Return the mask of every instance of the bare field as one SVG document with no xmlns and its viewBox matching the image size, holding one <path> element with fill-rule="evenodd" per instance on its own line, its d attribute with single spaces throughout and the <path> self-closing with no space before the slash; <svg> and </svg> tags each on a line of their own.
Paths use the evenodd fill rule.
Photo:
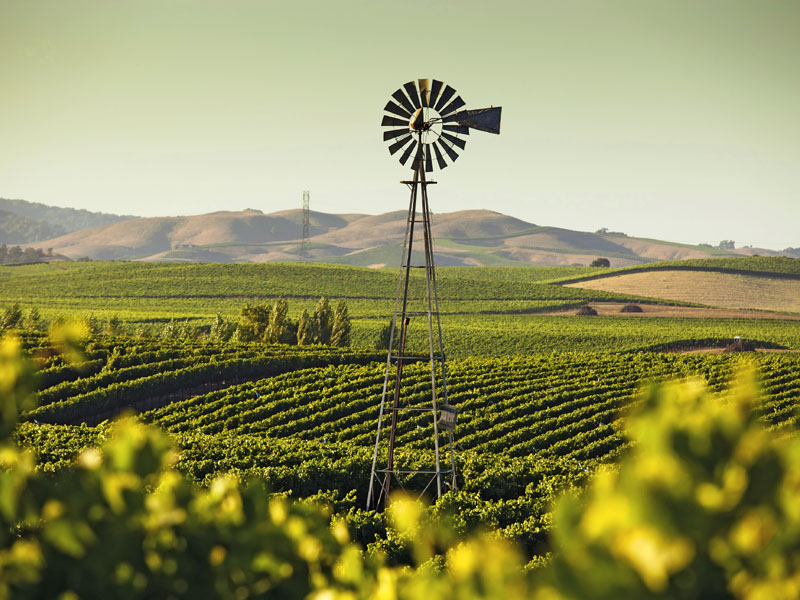
<svg viewBox="0 0 800 600">
<path fill-rule="evenodd" d="M 662 299 L 683 301 L 730 309 L 753 309 L 783 312 L 800 312 L 800 280 L 792 280 L 722 273 L 653 269 L 648 272 L 627 274 L 568 284 L 571 287 L 608 291 Z"/>
</svg>

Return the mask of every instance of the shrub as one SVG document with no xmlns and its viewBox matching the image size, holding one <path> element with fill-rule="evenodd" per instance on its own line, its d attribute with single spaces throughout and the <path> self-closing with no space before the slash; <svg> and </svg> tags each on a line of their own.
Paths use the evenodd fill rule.
<svg viewBox="0 0 800 600">
<path fill-rule="evenodd" d="M 755 351 L 755 347 L 753 343 L 748 341 L 744 341 L 740 339 L 736 339 L 733 343 L 726 347 L 723 351 L 726 352 L 740 352 Z"/>
<path fill-rule="evenodd" d="M 597 316 L 597 311 L 590 306 L 586 305 L 580 307 L 576 314 L 576 315 L 581 316 Z"/>
<path fill-rule="evenodd" d="M 603 267 L 607 268 L 611 266 L 609 259 L 600 257 L 590 263 L 589 267 Z"/>
<path fill-rule="evenodd" d="M 622 307 L 620 312 L 625 313 L 642 313 L 643 311 L 639 305 L 635 304 L 627 304 Z"/>
</svg>

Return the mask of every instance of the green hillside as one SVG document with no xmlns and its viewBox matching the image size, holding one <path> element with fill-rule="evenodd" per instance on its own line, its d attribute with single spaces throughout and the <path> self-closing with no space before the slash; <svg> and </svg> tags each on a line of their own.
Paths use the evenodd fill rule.
<svg viewBox="0 0 800 600">
<path fill-rule="evenodd" d="M 6 210 L 0 209 L 0 244 L 16 244 L 46 240 L 68 232 L 58 225 L 31 219 L 25 216 Z"/>
</svg>

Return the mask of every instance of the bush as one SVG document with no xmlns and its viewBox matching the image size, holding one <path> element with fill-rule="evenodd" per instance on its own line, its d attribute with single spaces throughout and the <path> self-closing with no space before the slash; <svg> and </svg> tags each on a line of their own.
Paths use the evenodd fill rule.
<svg viewBox="0 0 800 600">
<path fill-rule="evenodd" d="M 576 314 L 576 315 L 581 316 L 597 316 L 597 311 L 590 306 L 586 305 L 580 307 Z"/>
<path fill-rule="evenodd" d="M 600 257 L 590 263 L 589 267 L 603 267 L 607 268 L 611 266 L 609 259 Z"/>
<path fill-rule="evenodd" d="M 639 305 L 635 304 L 627 304 L 622 307 L 620 312 L 625 313 L 642 313 L 643 309 Z"/>
<path fill-rule="evenodd" d="M 726 347 L 723 351 L 726 352 L 740 352 L 755 351 L 755 347 L 753 343 L 748 341 L 744 341 L 740 339 L 736 339 L 733 343 Z"/>
</svg>

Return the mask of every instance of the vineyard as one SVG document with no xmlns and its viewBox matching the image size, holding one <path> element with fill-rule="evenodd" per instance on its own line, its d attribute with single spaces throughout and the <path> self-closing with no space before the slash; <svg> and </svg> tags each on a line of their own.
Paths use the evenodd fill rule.
<svg viewBox="0 0 800 600">
<path fill-rule="evenodd" d="M 213 497 L 223 480 L 265 505 L 249 482 L 261 481 L 272 495 L 305 519 L 321 505 L 329 512 L 313 526 L 321 540 L 340 527 L 339 540 L 353 539 L 365 560 L 391 565 L 418 565 L 430 559 L 440 569 L 457 544 L 487 530 L 510 544 L 533 572 L 559 559 L 553 505 L 564 492 L 585 489 L 599 473 L 613 473 L 640 445 L 642 433 L 629 429 L 629 416 L 647 403 L 648 389 L 662 383 L 704 381 L 711 392 L 706 411 L 724 410 L 736 374 L 754 368 L 762 398 L 753 411 L 759 424 L 785 440 L 794 436 L 800 390 L 800 322 L 789 315 L 716 318 L 605 315 L 601 317 L 542 314 L 555 308 L 570 311 L 587 303 L 636 301 L 648 307 L 646 299 L 565 287 L 552 282 L 595 274 L 591 269 L 442 269 L 442 293 L 452 295 L 443 305 L 449 401 L 460 408 L 454 434 L 458 485 L 417 515 L 437 537 L 420 560 L 419 537 L 404 535 L 391 513 L 367 511 L 365 505 L 387 354 L 375 344 L 391 310 L 395 276 L 392 272 L 324 265 L 133 265 L 121 263 L 74 263 L 61 266 L 37 265 L 0 268 L 1 308 L 14 301 L 27 311 L 34 308 L 56 325 L 54 338 L 28 322 L 11 333 L 20 336 L 25 353 L 36 364 L 34 405 L 23 405 L 12 429 L 14 443 L 33 452 L 37 465 L 26 474 L 69 490 L 72 474 L 85 468 L 97 447 L 112 458 L 121 451 L 119 416 L 130 415 L 152 433 L 131 433 L 139 444 L 167 447 L 149 436 L 161 431 L 175 448 L 175 477 L 183 477 L 197 495 Z M 313 308 L 321 294 L 347 301 L 353 315 L 352 348 L 214 340 L 209 326 L 215 318 L 235 319 L 244 303 L 286 298 L 292 314 Z M 397 427 L 396 464 L 408 470 L 426 469 L 433 460 L 431 413 L 405 412 Z M 430 392 L 430 369 L 425 362 L 412 362 L 404 367 L 400 398 L 407 408 L 424 403 Z M 83 316 L 77 328 L 84 332 L 92 319 L 119 319 L 121 334 L 92 333 L 79 348 L 58 337 L 60 317 Z M 738 335 L 761 350 L 743 353 L 708 353 L 728 345 Z M 175 318 L 194 325 L 178 336 L 155 335 Z M 419 492 L 427 481 L 409 473 L 398 482 L 407 492 Z M 744 258 L 728 268 L 766 270 L 765 262 Z M 794 266 L 777 261 L 776 271 L 792 278 Z M 226 544 L 231 548 L 248 536 L 240 530 Z M 411 321 L 410 338 L 415 337 L 424 322 Z M 691 268 L 720 269 L 713 259 Z M 387 462 L 386 448 L 379 447 L 379 462 Z M 413 281 L 412 293 L 421 293 L 421 280 Z"/>
<path fill-rule="evenodd" d="M 320 347 L 242 345 L 99 338 L 88 344 L 85 362 L 68 366 L 55 357 L 39 373 L 38 407 L 24 414 L 16 435 L 19 442 L 36 450 L 43 470 L 54 473 L 67 469 L 80 451 L 105 439 L 109 419 L 130 409 L 169 433 L 182 450 L 178 468 L 200 484 L 222 473 L 262 479 L 274 490 L 299 498 L 318 497 L 330 501 L 347 520 L 357 541 L 386 549 L 385 523 L 363 509 L 384 369 L 382 353 Z M 623 418 L 649 383 L 697 376 L 707 381 L 713 390 L 724 390 L 735 371 L 754 360 L 762 381 L 764 400 L 757 413 L 766 425 L 779 429 L 795 422 L 795 407 L 800 392 L 799 355 L 760 353 L 748 359 L 732 354 L 707 355 L 644 353 L 566 352 L 556 354 L 509 358 L 473 358 L 450 361 L 448 381 L 450 400 L 462 410 L 455 433 L 460 492 L 447 494 L 437 505 L 437 512 L 457 512 L 462 531 L 485 525 L 522 544 L 532 558 L 547 551 L 548 504 L 559 489 L 578 484 L 600 464 L 613 460 L 627 445 Z M 398 423 L 398 459 L 417 469 L 431 459 L 430 416 L 418 415 Z M 424 362 L 406 367 L 401 397 L 411 405 L 425 397 L 430 374 Z M 46 343 L 42 336 L 28 336 L 27 343 L 34 354 Z M 389 552 L 400 560 L 404 549 L 389 547 Z M 409 479 L 404 485 L 411 490 L 419 483 Z"/>
<path fill-rule="evenodd" d="M 191 264 L 88 262 L 0 267 L 0 309 L 16 303 L 24 310 L 37 309 L 44 319 L 81 316 L 105 323 L 116 318 L 129 333 L 146 337 L 157 336 L 173 321 L 196 331 L 209 328 L 218 314 L 234 320 L 244 305 L 287 298 L 291 317 L 296 320 L 302 310 L 312 311 L 320 296 L 346 300 L 352 317 L 352 345 L 359 347 L 374 347 L 393 309 L 396 274 L 392 271 L 317 264 Z M 540 314 L 558 309 L 572 311 L 587 303 L 638 301 L 643 304 L 666 301 L 563 286 L 552 282 L 596 275 L 598 270 L 585 267 L 536 268 L 485 268 L 451 267 L 438 270 L 446 349 L 451 357 L 520 355 L 569 351 L 600 350 L 611 352 L 694 347 L 713 339 L 715 344 L 739 336 L 783 348 L 800 349 L 800 321 L 787 319 L 763 320 L 756 311 L 733 318 L 709 316 L 705 318 L 642 318 L 635 322 L 615 315 L 592 320 Z M 757 258 L 692 261 L 692 268 L 791 275 L 796 266 L 790 259 L 761 259 Z M 421 297 L 425 289 L 419 277 L 411 284 L 411 297 Z M 671 263 L 655 263 L 646 267 L 656 269 Z M 411 331 L 425 324 L 411 322 Z M 672 306 L 687 304 L 673 301 Z"/>
</svg>

